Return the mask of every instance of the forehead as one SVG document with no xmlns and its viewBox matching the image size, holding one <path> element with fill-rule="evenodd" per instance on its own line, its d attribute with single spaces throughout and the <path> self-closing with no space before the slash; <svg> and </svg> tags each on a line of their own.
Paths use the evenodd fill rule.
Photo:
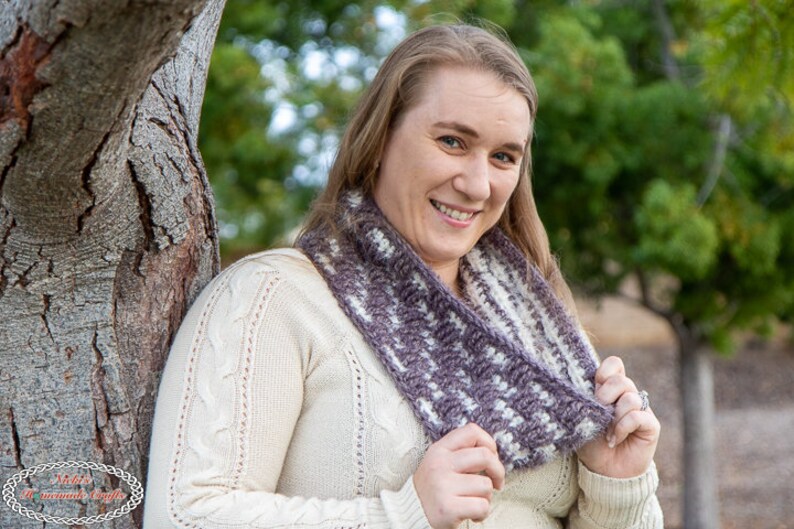
<svg viewBox="0 0 794 529">
<path fill-rule="evenodd" d="M 491 132 L 501 136 L 509 135 L 511 141 L 526 141 L 530 130 L 530 115 L 528 101 L 517 90 L 501 81 L 494 73 L 471 68 L 442 66 L 429 73 L 423 85 L 418 101 L 406 114 L 405 119 L 424 122 L 453 121 L 461 123 L 473 128 L 481 133 Z"/>
</svg>

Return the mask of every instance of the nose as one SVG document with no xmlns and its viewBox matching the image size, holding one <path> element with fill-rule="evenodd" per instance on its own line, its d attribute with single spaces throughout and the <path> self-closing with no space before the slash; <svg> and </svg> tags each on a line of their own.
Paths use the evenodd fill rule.
<svg viewBox="0 0 794 529">
<path fill-rule="evenodd" d="M 453 188 L 457 191 L 464 194 L 472 201 L 483 201 L 488 199 L 490 195 L 490 164 L 487 156 L 478 154 L 467 157 L 459 173 L 453 180 Z"/>
</svg>

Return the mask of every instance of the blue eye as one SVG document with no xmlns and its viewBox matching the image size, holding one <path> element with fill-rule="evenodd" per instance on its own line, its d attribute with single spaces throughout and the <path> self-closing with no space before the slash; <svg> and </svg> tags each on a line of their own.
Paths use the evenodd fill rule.
<svg viewBox="0 0 794 529">
<path fill-rule="evenodd" d="M 442 136 L 439 140 L 446 146 L 452 148 L 457 148 L 461 147 L 461 142 L 457 138 L 450 136 Z"/>
<path fill-rule="evenodd" d="M 515 163 L 515 161 L 514 157 L 508 154 L 503 152 L 499 152 L 494 155 L 500 162 L 507 163 Z"/>
</svg>

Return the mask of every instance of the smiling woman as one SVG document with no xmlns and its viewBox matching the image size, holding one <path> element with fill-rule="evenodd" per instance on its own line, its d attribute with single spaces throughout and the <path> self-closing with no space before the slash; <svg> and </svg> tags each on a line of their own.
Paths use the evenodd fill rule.
<svg viewBox="0 0 794 529">
<path fill-rule="evenodd" d="M 570 293 L 555 264 L 530 190 L 530 149 L 537 99 L 530 74 L 510 44 L 479 28 L 459 25 L 429 27 L 406 38 L 387 58 L 349 123 L 323 193 L 295 247 L 252 255 L 231 266 L 206 288 L 189 312 L 174 343 L 162 380 L 155 413 L 144 528 L 458 528 L 662 528 L 662 516 L 655 494 L 658 479 L 653 459 L 660 428 L 644 392 L 639 392 L 616 357 L 601 364 L 577 321 Z"/>
<path fill-rule="evenodd" d="M 388 221 L 395 227 L 427 265 L 431 267 L 449 287 L 455 289 L 458 272 L 458 261 L 471 250 L 484 233 L 497 223 L 519 180 L 522 159 L 530 132 L 530 114 L 526 100 L 519 92 L 503 83 L 495 74 L 462 67 L 440 67 L 427 77 L 418 103 L 404 113 L 390 132 L 382 155 L 374 191 L 374 199 Z"/>
</svg>

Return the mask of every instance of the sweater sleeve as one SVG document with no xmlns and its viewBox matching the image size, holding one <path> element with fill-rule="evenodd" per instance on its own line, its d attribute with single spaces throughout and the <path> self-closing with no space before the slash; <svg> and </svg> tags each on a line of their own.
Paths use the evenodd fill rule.
<svg viewBox="0 0 794 529">
<path fill-rule="evenodd" d="M 283 321 L 282 308 L 290 304 L 288 285 L 277 269 L 251 258 L 233 266 L 216 278 L 195 304 L 178 335 L 171 353 L 176 364 L 166 368 L 157 400 L 170 398 L 165 386 L 178 385 L 180 391 L 173 391 L 173 428 L 161 428 L 153 440 L 152 451 L 168 451 L 167 484 L 151 489 L 164 496 L 146 500 L 162 506 L 163 514 L 146 517 L 146 529 L 219 529 L 310 528 L 314 529 L 377 528 L 425 529 L 429 526 L 410 477 L 399 490 L 383 490 L 378 496 L 342 499 L 290 496 L 277 493 L 280 473 L 289 452 L 292 434 L 301 412 L 305 374 L 311 349 L 310 332 L 295 331 L 293 323 Z"/>
<path fill-rule="evenodd" d="M 578 478 L 580 490 L 578 501 L 569 514 L 569 528 L 574 529 L 663 529 L 663 515 L 655 493 L 658 483 L 658 475 L 654 462 L 644 474 L 633 478 L 621 479 L 612 478 L 591 472 L 585 465 L 578 462 Z"/>
</svg>

